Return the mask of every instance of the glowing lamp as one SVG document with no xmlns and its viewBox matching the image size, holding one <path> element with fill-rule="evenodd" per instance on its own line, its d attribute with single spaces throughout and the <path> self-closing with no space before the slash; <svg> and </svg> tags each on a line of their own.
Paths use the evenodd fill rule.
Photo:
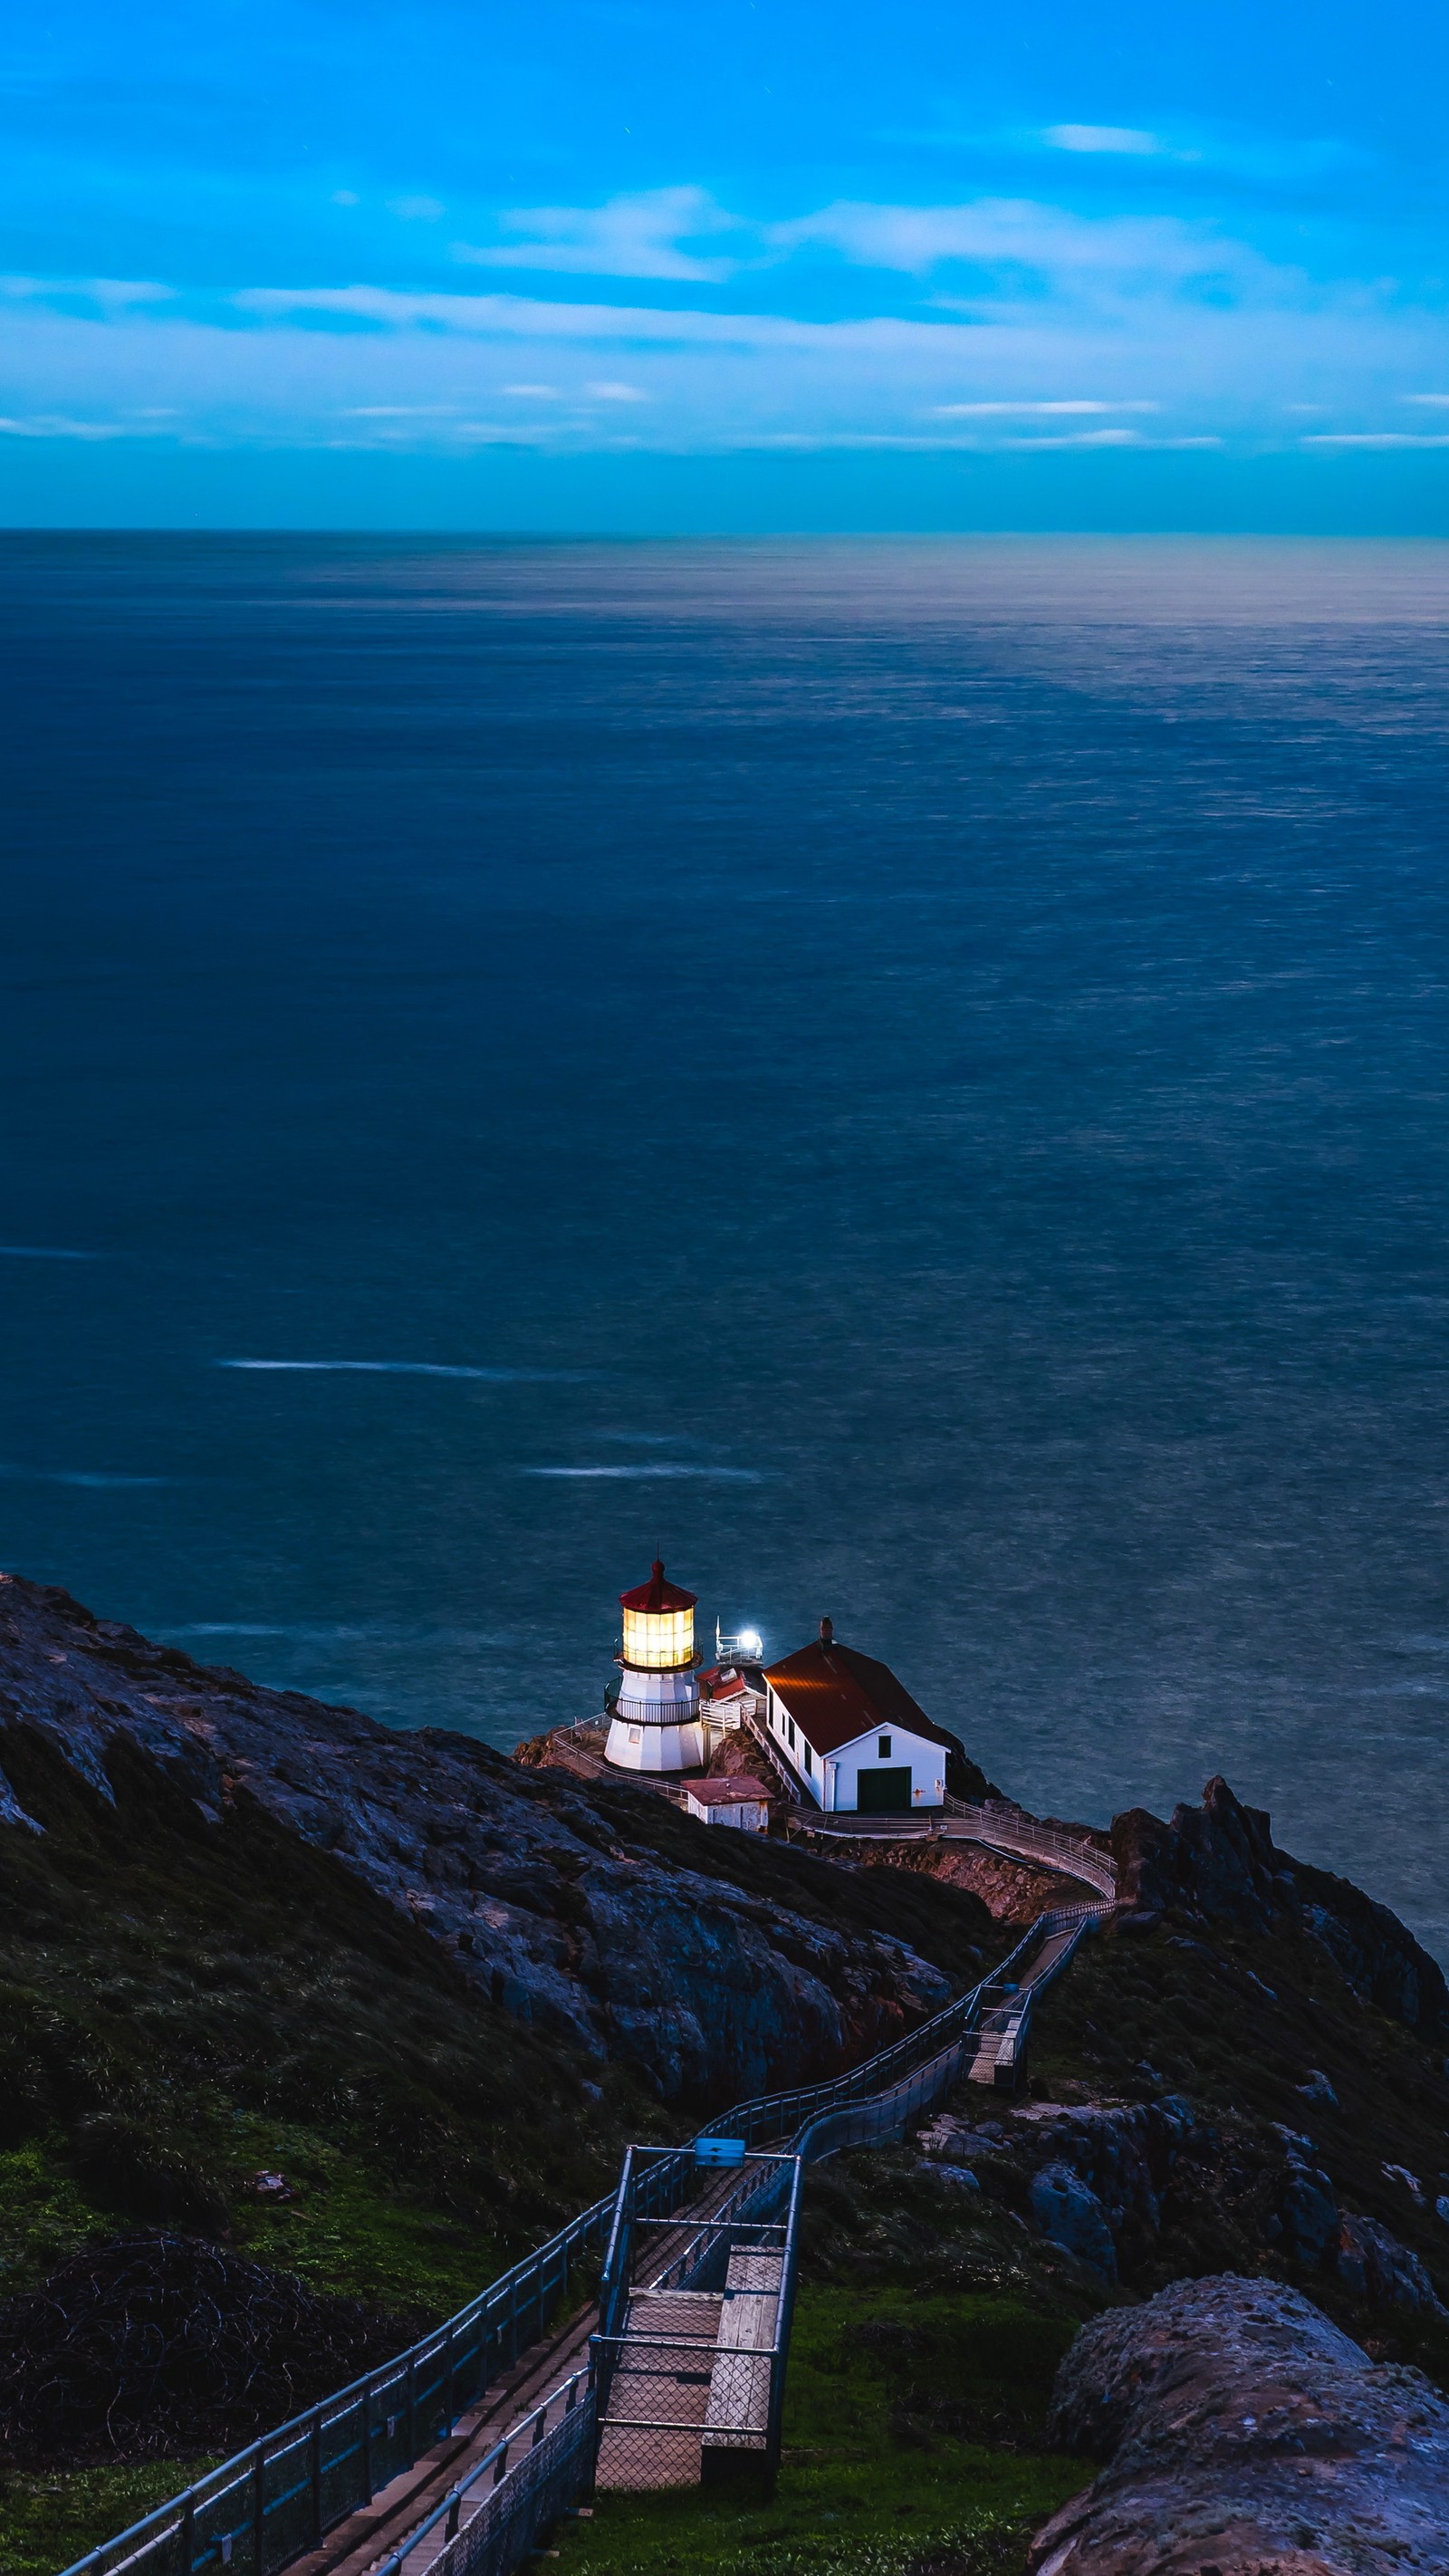
<svg viewBox="0 0 1449 2576">
<path fill-rule="evenodd" d="M 694 1623 L 696 1596 L 667 1581 L 662 1561 L 655 1560 L 649 1581 L 620 1596 L 623 1619 L 622 1664 L 628 1669 L 646 1672 L 668 1672 L 689 1670 L 695 1662 Z"/>
</svg>

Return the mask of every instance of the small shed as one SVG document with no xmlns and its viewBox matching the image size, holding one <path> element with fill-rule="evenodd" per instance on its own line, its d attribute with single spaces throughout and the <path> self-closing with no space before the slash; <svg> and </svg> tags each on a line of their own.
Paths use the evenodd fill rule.
<svg viewBox="0 0 1449 2576">
<path fill-rule="evenodd" d="M 737 1775 L 686 1781 L 683 1785 L 686 1811 L 700 1822 L 759 1832 L 768 1831 L 769 1809 L 767 1794 L 759 1782 Z"/>
</svg>

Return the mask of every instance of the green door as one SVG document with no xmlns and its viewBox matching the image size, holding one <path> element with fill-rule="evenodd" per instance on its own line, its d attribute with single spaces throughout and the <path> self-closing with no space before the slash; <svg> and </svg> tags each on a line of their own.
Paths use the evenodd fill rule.
<svg viewBox="0 0 1449 2576">
<path fill-rule="evenodd" d="M 910 1812 L 912 1805 L 912 1777 L 910 1765 L 862 1769 L 858 1773 L 857 1811 L 863 1813 Z"/>
</svg>

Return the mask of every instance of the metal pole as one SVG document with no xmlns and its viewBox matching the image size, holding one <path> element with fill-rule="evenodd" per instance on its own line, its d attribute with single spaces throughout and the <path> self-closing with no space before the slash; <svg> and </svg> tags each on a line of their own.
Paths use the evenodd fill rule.
<svg viewBox="0 0 1449 2576">
<path fill-rule="evenodd" d="M 320 2546 L 323 2535 L 322 2504 L 321 2408 L 313 2412 L 309 2434 L 312 2523 L 313 2546 Z"/>
<path fill-rule="evenodd" d="M 363 2494 L 362 2502 L 370 2502 L 373 2493 L 372 2430 L 372 2408 L 373 2388 L 370 2380 L 364 2388 L 361 2403 L 361 2451 Z"/>
<path fill-rule="evenodd" d="M 183 2502 L 181 2524 L 183 2576 L 192 2576 L 195 2550 L 195 2510 L 194 2493 L 188 2492 Z"/>
<path fill-rule="evenodd" d="M 265 2513 L 265 2476 L 266 2464 L 263 2444 L 259 2442 L 254 2453 L 252 2509 L 253 2535 L 253 2576 L 263 2576 L 264 2567 Z"/>
</svg>

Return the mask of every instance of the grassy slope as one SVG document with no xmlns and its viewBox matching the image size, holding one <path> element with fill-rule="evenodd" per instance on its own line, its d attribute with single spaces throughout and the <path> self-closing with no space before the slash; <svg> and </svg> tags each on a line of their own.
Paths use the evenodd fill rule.
<svg viewBox="0 0 1449 2576">
<path fill-rule="evenodd" d="M 139 2219 L 225 2229 L 248 2251 L 375 2302 L 434 2311 L 467 2294 L 498 2262 L 610 2184 L 620 2136 L 664 2124 L 627 2075 L 603 2070 L 489 2006 L 433 1944 L 327 1855 L 309 1849 L 246 1803 L 217 1828 L 137 1754 L 117 1754 L 114 1808 L 79 1781 L 44 1744 L 7 1737 L 7 1772 L 46 1834 L 0 1833 L 0 2141 L 12 2187 L 0 2205 L 0 2249 L 8 2289 L 40 2276 L 72 2244 Z M 269 2210 L 248 2196 L 247 2178 L 259 2165 L 278 2166 L 300 2186 L 295 2204 Z"/>
<path fill-rule="evenodd" d="M 798 2568 L 823 2576 L 893 2576 L 923 2561 L 970 2576 L 1012 2576 L 1024 2563 L 1027 2534 L 1092 2475 L 1091 2465 L 1045 2451 L 1043 2426 L 1054 2370 L 1081 2320 L 1103 2297 L 1071 2262 L 1033 2244 L 1010 2219 L 961 2190 L 923 2177 L 909 2155 L 888 2153 L 843 2158 L 809 2179 L 801 2283 L 790 2359 L 781 2478 L 772 2504 L 736 2503 L 697 2492 L 598 2498 L 593 2517 L 564 2525 L 559 2544 L 565 2576 L 704 2576 L 704 2570 L 749 2568 L 773 2576 Z"/>
<path fill-rule="evenodd" d="M 143 2222 L 223 2233 L 240 2251 L 411 2322 L 439 2318 L 614 2181 L 622 2140 L 687 2134 L 690 2110 L 663 2111 L 625 2069 L 606 2067 L 496 2010 L 431 1941 L 328 1855 L 302 1844 L 245 1800 L 218 1828 L 138 1753 L 117 1750 L 114 1807 L 86 1786 L 42 1740 L 15 1728 L 6 1733 L 6 1773 L 45 1835 L 0 1831 L 0 2295 L 43 2280 L 74 2248 Z M 665 1870 L 689 1866 L 843 1927 L 885 1929 L 968 1976 L 983 1915 L 960 1891 L 862 1884 L 820 1862 L 701 1829 L 641 1793 L 609 1791 L 597 1801 L 606 1833 Z M 63 2471 L 10 2469 L 0 2484 L 0 2576 L 46 2576 L 179 2483 L 181 2462 Z M 258 2168 L 284 2172 L 296 2197 L 270 2206 L 248 2189 Z"/>
</svg>

